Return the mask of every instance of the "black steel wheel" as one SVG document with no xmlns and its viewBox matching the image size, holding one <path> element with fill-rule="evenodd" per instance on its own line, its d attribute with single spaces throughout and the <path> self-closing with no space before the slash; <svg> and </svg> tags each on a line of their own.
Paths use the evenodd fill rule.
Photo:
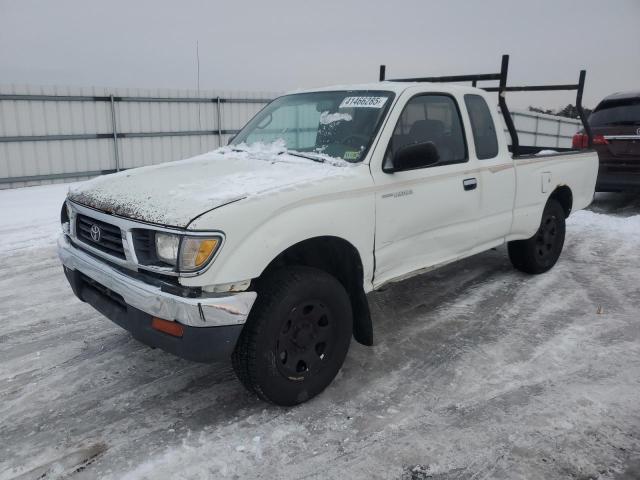
<svg viewBox="0 0 640 480">
<path fill-rule="evenodd" d="M 304 402 L 323 391 L 331 382 L 341 367 L 349 347 L 352 331 L 352 312 L 348 293 L 336 278 L 321 270 L 308 267 L 296 266 L 279 269 L 265 276 L 258 284 L 258 296 L 232 356 L 232 362 L 237 376 L 245 386 L 264 400 L 280 405 L 293 405 Z"/>
<path fill-rule="evenodd" d="M 545 212 L 539 229 L 536 235 L 536 246 L 535 251 L 536 255 L 542 263 L 547 263 L 548 259 L 554 255 L 557 244 L 556 238 L 559 232 L 559 220 L 554 212 Z"/>
<path fill-rule="evenodd" d="M 529 239 L 509 242 L 508 249 L 510 259 L 515 268 L 528 273 L 535 274 L 544 273 L 553 267 L 561 254 L 564 243 L 565 233 L 565 211 L 557 200 L 550 198 L 547 203 L 543 212 L 540 226 L 535 235 Z"/>
<path fill-rule="evenodd" d="M 319 300 L 314 299 L 304 301 L 293 307 L 285 318 L 276 342 L 277 364 L 278 368 L 283 375 L 293 380 L 299 380 L 308 375 L 312 375 L 323 367 L 323 362 L 331 356 L 332 350 L 337 341 L 336 336 L 338 332 L 331 310 Z"/>
</svg>

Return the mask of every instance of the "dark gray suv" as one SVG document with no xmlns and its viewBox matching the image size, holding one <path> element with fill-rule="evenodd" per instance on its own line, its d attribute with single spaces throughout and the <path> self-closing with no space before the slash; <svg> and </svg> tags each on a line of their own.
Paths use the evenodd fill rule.
<svg viewBox="0 0 640 480">
<path fill-rule="evenodd" d="M 612 94 L 601 101 L 589 117 L 589 122 L 593 135 L 593 147 L 598 151 L 600 166 L 596 187 L 596 191 L 614 192 L 629 191 L 640 191 L 640 91 Z M 573 148 L 587 148 L 587 137 L 582 131 L 573 136 Z"/>
</svg>

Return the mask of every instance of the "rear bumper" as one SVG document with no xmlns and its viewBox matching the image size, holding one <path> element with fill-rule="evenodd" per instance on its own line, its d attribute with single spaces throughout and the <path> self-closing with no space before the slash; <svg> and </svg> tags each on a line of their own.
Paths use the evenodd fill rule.
<svg viewBox="0 0 640 480">
<path fill-rule="evenodd" d="M 640 192 L 640 172 L 637 174 L 616 174 L 600 173 L 598 176 L 595 190 L 599 192 Z"/>
<path fill-rule="evenodd" d="M 58 254 L 64 266 L 65 274 L 74 292 L 79 299 L 86 302 L 115 323 L 131 332 L 135 338 L 151 346 L 159 348 L 189 360 L 207 362 L 227 359 L 233 350 L 256 296 L 256 292 L 243 292 L 206 297 L 186 298 L 164 292 L 159 288 L 131 277 L 75 247 L 62 235 L 58 241 Z M 178 322 L 183 325 L 183 337 L 175 337 L 151 328 L 152 317 Z"/>
</svg>

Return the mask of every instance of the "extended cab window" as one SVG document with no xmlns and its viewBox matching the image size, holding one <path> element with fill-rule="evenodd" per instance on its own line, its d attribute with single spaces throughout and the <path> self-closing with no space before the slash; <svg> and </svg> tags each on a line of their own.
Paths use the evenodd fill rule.
<svg viewBox="0 0 640 480">
<path fill-rule="evenodd" d="M 399 149 L 408 145 L 427 142 L 433 142 L 438 151 L 439 160 L 434 166 L 456 163 L 461 163 L 467 161 L 466 147 L 460 113 L 455 100 L 448 95 L 432 94 L 427 94 L 414 97 L 406 105 L 399 119 L 394 131 L 387 154 L 387 158 L 392 158 Z"/>
<path fill-rule="evenodd" d="M 482 96 L 473 94 L 468 94 L 464 96 L 466 106 L 469 114 L 473 135 L 476 153 L 478 159 L 488 159 L 496 157 L 498 153 L 498 144 L 496 131 L 492 116 L 485 100 Z"/>
</svg>

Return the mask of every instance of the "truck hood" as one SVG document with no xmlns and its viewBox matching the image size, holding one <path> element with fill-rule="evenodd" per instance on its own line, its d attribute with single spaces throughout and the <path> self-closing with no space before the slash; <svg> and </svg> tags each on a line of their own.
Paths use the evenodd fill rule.
<svg viewBox="0 0 640 480">
<path fill-rule="evenodd" d="M 112 214 L 166 226 L 185 227 L 197 216 L 230 203 L 275 192 L 296 189 L 313 183 L 326 181 L 337 176 L 350 175 L 354 169 L 352 164 L 332 157 L 323 157 L 324 163 L 291 155 L 279 144 L 266 145 L 258 144 L 253 146 L 226 147 L 189 159 L 147 167 L 138 168 L 96 178 L 78 185 L 70 190 L 68 198 L 74 202 Z"/>
</svg>

